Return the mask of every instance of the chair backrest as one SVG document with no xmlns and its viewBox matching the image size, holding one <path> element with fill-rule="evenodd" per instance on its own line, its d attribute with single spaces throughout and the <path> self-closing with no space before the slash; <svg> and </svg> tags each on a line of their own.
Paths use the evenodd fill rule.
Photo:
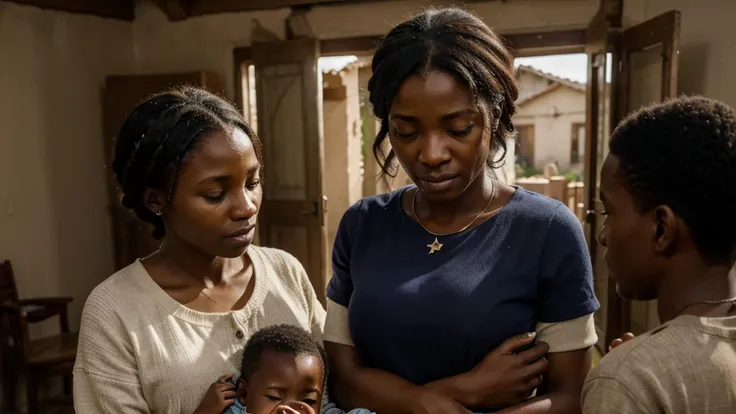
<svg viewBox="0 0 736 414">
<path fill-rule="evenodd" d="M 0 359 L 4 369 L 15 370 L 23 369 L 26 365 L 30 354 L 30 341 L 28 329 L 28 324 L 25 313 L 19 308 L 13 309 L 10 304 L 0 304 Z"/>
<path fill-rule="evenodd" d="M 9 260 L 5 260 L 4 262 L 0 262 L 0 303 L 13 302 L 19 301 L 18 294 L 12 266 Z"/>
<path fill-rule="evenodd" d="M 24 366 L 27 360 L 28 354 L 28 334 L 27 321 L 21 311 L 11 311 L 11 308 L 0 309 L 0 353 L 2 353 L 2 363 L 6 369 L 14 370 Z M 19 299 L 12 266 L 9 260 L 0 263 L 0 305 L 15 305 Z"/>
</svg>

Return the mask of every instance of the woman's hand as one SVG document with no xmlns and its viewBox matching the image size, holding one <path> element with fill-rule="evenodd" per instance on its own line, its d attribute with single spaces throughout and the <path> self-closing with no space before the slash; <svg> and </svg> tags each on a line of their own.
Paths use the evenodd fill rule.
<svg viewBox="0 0 736 414">
<path fill-rule="evenodd" d="M 542 384 L 542 376 L 547 370 L 548 362 L 544 357 L 549 350 L 549 346 L 544 343 L 531 344 L 536 336 L 532 333 L 528 335 L 521 335 L 508 339 L 486 356 L 468 375 L 467 379 L 468 401 L 462 401 L 469 407 L 502 408 L 521 403 L 529 397 L 533 390 Z M 519 351 L 526 347 L 530 348 Z"/>
<path fill-rule="evenodd" d="M 623 343 L 628 341 L 634 338 L 635 337 L 633 333 L 628 332 L 628 333 L 623 334 L 621 338 L 614 339 L 609 346 L 608 350 L 609 352 L 613 350 L 615 348 Z"/>
<path fill-rule="evenodd" d="M 469 410 L 460 403 L 453 399 L 436 392 L 424 389 L 407 397 L 411 399 L 411 410 L 412 414 L 472 414 Z"/>
<path fill-rule="evenodd" d="M 235 386 L 226 381 L 233 377 L 233 374 L 228 374 L 221 377 L 214 383 L 210 386 L 194 414 L 220 414 L 228 407 L 232 404 L 236 394 Z"/>
</svg>

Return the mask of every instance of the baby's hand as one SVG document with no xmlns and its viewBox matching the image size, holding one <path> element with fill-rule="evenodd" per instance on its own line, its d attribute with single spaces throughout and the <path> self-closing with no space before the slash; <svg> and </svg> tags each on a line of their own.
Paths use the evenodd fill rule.
<svg viewBox="0 0 736 414">
<path fill-rule="evenodd" d="M 315 414 L 315 410 L 314 410 L 308 405 L 301 402 L 291 402 L 291 403 L 280 405 L 275 408 L 272 414 Z"/>
<path fill-rule="evenodd" d="M 233 374 L 228 374 L 221 377 L 214 383 L 210 386 L 194 414 L 220 414 L 233 403 L 233 401 L 236 396 L 236 388 L 226 380 L 232 378 Z"/>
</svg>

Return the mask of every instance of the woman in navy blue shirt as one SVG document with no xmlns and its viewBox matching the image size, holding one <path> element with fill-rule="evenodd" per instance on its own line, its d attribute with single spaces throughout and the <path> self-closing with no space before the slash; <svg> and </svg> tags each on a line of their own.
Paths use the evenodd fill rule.
<svg viewBox="0 0 736 414">
<path fill-rule="evenodd" d="M 564 204 L 495 180 L 492 171 L 504 158 L 507 143 L 514 135 L 513 116 L 518 95 L 512 56 L 499 37 L 478 18 L 460 9 L 437 9 L 424 12 L 392 29 L 377 50 L 372 63 L 373 75 L 368 86 L 375 116 L 382 122 L 373 148 L 386 173 L 397 160 L 415 184 L 391 193 L 363 199 L 346 211 L 338 230 L 333 253 L 334 274 L 328 287 L 328 311 L 324 340 L 333 370 L 332 398 L 345 409 L 364 407 L 382 414 L 460 413 L 500 411 L 511 413 L 579 413 L 581 386 L 591 365 L 591 346 L 597 342 L 592 314 L 600 307 L 593 293 L 591 263 L 580 223 Z M 388 136 L 392 150 L 385 157 L 381 151 Z M 530 397 L 543 380 L 546 393 Z"/>
</svg>

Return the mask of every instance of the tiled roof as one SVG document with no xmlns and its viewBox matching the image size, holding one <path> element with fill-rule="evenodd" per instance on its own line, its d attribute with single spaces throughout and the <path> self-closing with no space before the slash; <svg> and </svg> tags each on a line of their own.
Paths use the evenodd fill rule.
<svg viewBox="0 0 736 414">
<path fill-rule="evenodd" d="M 568 79 L 556 76 L 532 67 L 530 66 L 522 65 L 517 68 L 517 76 L 523 72 L 530 73 L 548 80 L 552 82 L 548 86 L 530 95 L 518 100 L 515 104 L 520 106 L 548 93 L 558 89 L 559 87 L 564 86 L 581 92 L 585 92 L 586 88 L 585 84 Z"/>
<path fill-rule="evenodd" d="M 525 65 L 521 65 L 516 69 L 517 73 L 524 72 L 531 73 L 536 75 L 564 85 L 580 91 L 585 91 L 586 85 L 587 84 L 560 77 L 559 77 L 535 68 Z"/>
</svg>

